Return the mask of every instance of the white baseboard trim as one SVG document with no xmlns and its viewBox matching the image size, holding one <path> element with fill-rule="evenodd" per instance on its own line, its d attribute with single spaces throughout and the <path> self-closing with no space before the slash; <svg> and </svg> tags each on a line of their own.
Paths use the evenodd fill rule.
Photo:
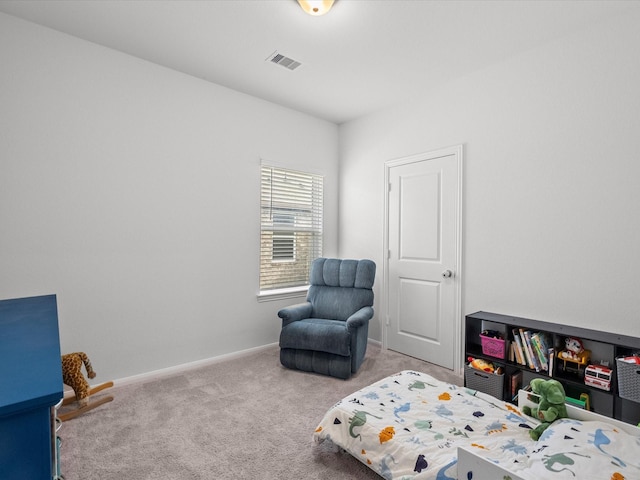
<svg viewBox="0 0 640 480">
<path fill-rule="evenodd" d="M 271 348 L 278 345 L 278 342 L 235 352 L 205 359 L 156 370 L 115 380 L 114 381 L 114 386 L 124 386 L 152 381 L 158 379 L 172 375 L 179 374 L 197 368 L 214 364 L 225 361 L 231 360 L 245 356 Z M 382 346 L 380 341 L 369 338 L 368 343 Z"/>
<path fill-rule="evenodd" d="M 147 382 L 162 378 L 168 376 L 177 374 L 201 367 L 210 365 L 225 361 L 231 360 L 245 356 L 271 348 L 279 344 L 276 343 L 265 345 L 218 356 L 178 365 L 140 374 L 122 378 L 114 381 L 114 386 L 123 386 Z"/>
</svg>

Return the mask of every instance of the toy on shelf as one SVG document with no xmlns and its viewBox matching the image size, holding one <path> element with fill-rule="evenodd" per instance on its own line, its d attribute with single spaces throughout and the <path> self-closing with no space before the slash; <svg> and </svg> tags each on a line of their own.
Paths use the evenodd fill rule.
<svg viewBox="0 0 640 480">
<path fill-rule="evenodd" d="M 580 367 L 586 367 L 590 359 L 591 351 L 585 349 L 581 340 L 575 337 L 567 337 L 565 341 L 565 349 L 560 352 L 558 356 L 564 363 L 564 370 L 567 371 L 567 362 L 574 364 L 574 368 L 578 374 L 584 374 Z"/>
<path fill-rule="evenodd" d="M 492 330 L 486 329 L 481 332 L 481 336 L 482 335 L 486 337 L 501 340 L 504 338 L 502 332 L 496 330 Z"/>
<path fill-rule="evenodd" d="M 96 376 L 88 356 L 83 352 L 77 352 L 75 353 L 62 355 L 62 363 L 63 383 L 71 387 L 74 392 L 74 396 L 64 397 L 62 404 L 63 406 L 77 403 L 77 408 L 67 412 L 59 411 L 58 418 L 62 421 L 67 421 L 113 400 L 113 396 L 105 396 L 93 401 L 88 400 L 90 396 L 114 385 L 110 381 L 91 388 L 81 371 L 83 363 L 90 379 Z"/>
<path fill-rule="evenodd" d="M 499 366 L 497 367 L 491 362 L 489 362 L 483 359 L 475 358 L 470 356 L 468 359 L 469 364 L 472 368 L 490 373 L 494 373 L 500 375 L 503 373 L 503 368 Z"/>
<path fill-rule="evenodd" d="M 603 365 L 590 365 L 586 367 L 584 380 L 585 384 L 597 388 L 607 391 L 610 391 L 611 387 L 611 382 L 613 374 L 613 370 Z"/>
<path fill-rule="evenodd" d="M 591 410 L 590 403 L 590 399 L 589 394 L 585 393 L 581 393 L 579 400 L 571 397 L 565 397 L 565 404 L 570 405 L 586 410 Z"/>
<path fill-rule="evenodd" d="M 631 355 L 633 356 L 627 356 L 620 359 L 622 362 L 629 363 L 633 364 L 640 365 L 640 356 L 636 355 Z"/>
</svg>

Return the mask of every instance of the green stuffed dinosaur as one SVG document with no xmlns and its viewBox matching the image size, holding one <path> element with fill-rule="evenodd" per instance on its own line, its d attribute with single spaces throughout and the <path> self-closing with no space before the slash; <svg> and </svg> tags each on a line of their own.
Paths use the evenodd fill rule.
<svg viewBox="0 0 640 480">
<path fill-rule="evenodd" d="M 530 385 L 532 391 L 540 396 L 539 406 L 531 408 L 527 406 L 523 406 L 523 412 L 528 415 L 539 419 L 542 423 L 534 429 L 530 430 L 530 435 L 533 440 L 538 440 L 541 435 L 555 420 L 568 417 L 567 409 L 565 403 L 565 392 L 561 383 L 554 379 L 544 380 L 539 378 L 531 379 Z"/>
</svg>

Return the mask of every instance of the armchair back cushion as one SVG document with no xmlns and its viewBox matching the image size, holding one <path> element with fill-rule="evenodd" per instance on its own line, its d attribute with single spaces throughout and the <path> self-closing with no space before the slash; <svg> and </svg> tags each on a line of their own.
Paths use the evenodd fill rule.
<svg viewBox="0 0 640 480">
<path fill-rule="evenodd" d="M 345 260 L 320 258 L 313 262 L 310 277 L 310 286 L 306 300 L 312 304 L 312 317 L 345 321 L 362 307 L 373 305 L 373 293 L 372 289 L 375 276 L 375 263 L 370 260 Z"/>
</svg>

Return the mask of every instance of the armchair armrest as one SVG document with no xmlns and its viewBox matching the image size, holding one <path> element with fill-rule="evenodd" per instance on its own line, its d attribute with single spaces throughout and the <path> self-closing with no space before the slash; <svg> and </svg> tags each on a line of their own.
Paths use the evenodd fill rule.
<svg viewBox="0 0 640 480">
<path fill-rule="evenodd" d="M 368 306 L 362 308 L 350 316 L 346 321 L 346 326 L 349 331 L 353 331 L 362 326 L 372 318 L 374 312 L 372 307 Z"/>
<path fill-rule="evenodd" d="M 298 321 L 311 316 L 312 310 L 312 306 L 310 302 L 306 302 L 286 307 L 278 311 L 278 315 L 283 321 L 283 327 L 295 321 Z"/>
</svg>

